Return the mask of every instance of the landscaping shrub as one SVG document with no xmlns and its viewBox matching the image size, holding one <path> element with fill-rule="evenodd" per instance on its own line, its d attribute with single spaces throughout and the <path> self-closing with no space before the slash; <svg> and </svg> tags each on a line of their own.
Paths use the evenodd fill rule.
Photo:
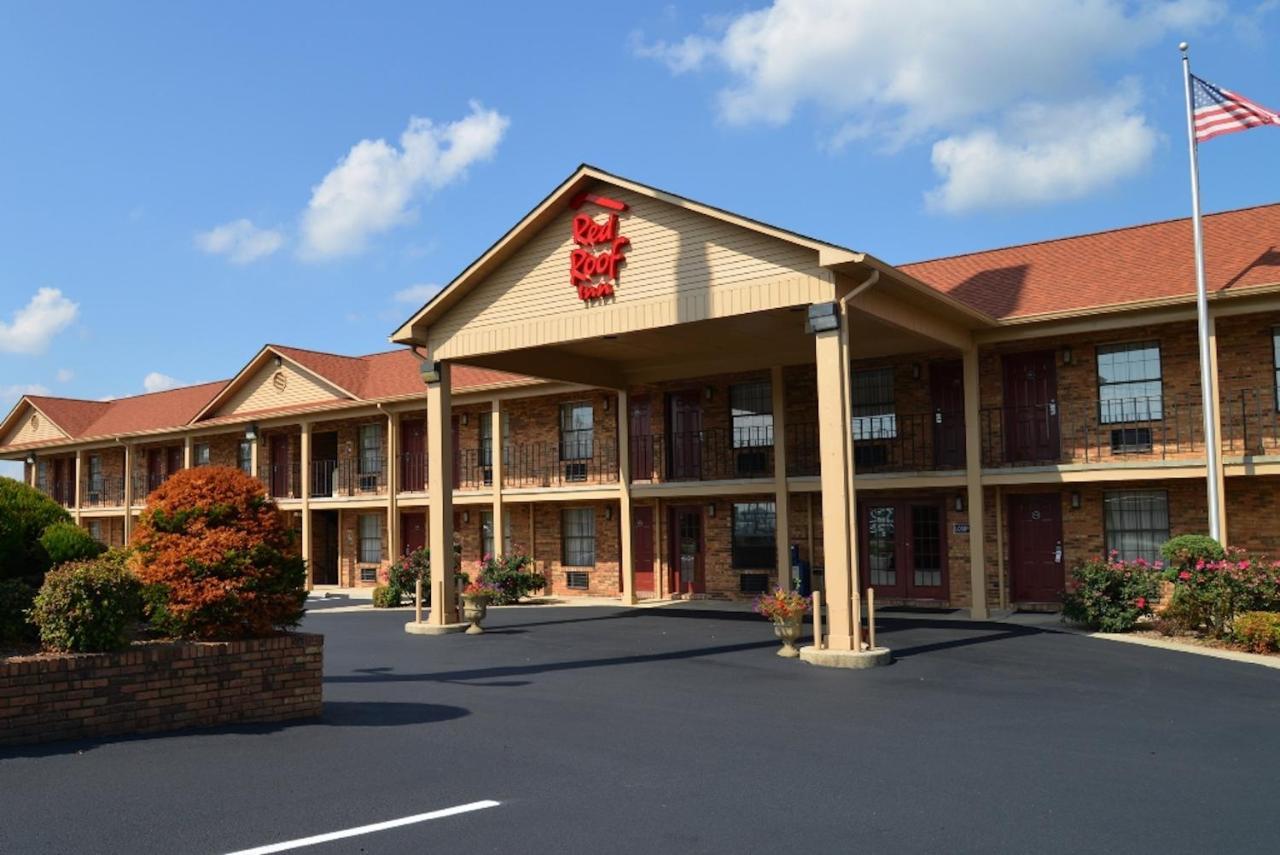
<svg viewBox="0 0 1280 855">
<path fill-rule="evenodd" d="M 377 585 L 372 592 L 372 603 L 375 608 L 393 608 L 401 605 L 400 594 L 387 585 Z"/>
<path fill-rule="evenodd" d="M 0 477 L 0 578 L 27 578 L 37 587 L 52 563 L 40 539 L 44 530 L 55 523 L 72 521 L 65 509 L 44 494 L 26 484 L 8 477 Z"/>
<path fill-rule="evenodd" d="M 36 591 L 21 580 L 13 579 L 0 579 L 0 645 L 16 643 L 35 640 L 37 636 L 34 624 L 30 622 L 28 611 L 32 606 Z"/>
<path fill-rule="evenodd" d="M 1206 535 L 1187 534 L 1175 537 L 1166 542 L 1161 548 L 1161 554 L 1166 566 L 1174 570 L 1195 565 L 1201 561 L 1222 560 L 1227 555 L 1222 545 L 1214 539 Z"/>
<path fill-rule="evenodd" d="M 39 631 L 40 640 L 46 649 L 62 652 L 102 652 L 120 649 L 128 645 L 131 633 L 141 617 L 141 587 L 137 577 L 126 567 L 127 553 L 116 549 L 96 558 L 66 563 L 50 571 L 34 601 L 31 616 Z"/>
<path fill-rule="evenodd" d="M 207 640 L 223 640 L 270 635 L 278 628 L 296 625 L 303 615 L 306 570 L 293 535 L 259 481 L 234 468 L 207 466 L 177 472 L 149 496 L 134 533 L 138 575 L 146 585 L 159 586 L 162 593 L 150 592 L 152 622 L 168 635 Z"/>
<path fill-rule="evenodd" d="M 407 598 L 411 600 L 415 596 L 417 580 L 421 579 L 424 587 L 424 601 L 429 599 L 429 590 L 430 568 L 429 550 L 421 547 L 405 555 L 392 564 L 387 572 L 387 586 L 389 590 L 388 597 L 394 597 L 393 605 L 398 606 Z"/>
<path fill-rule="evenodd" d="M 95 539 L 84 529 L 72 521 L 54 523 L 46 528 L 40 537 L 40 541 L 49 557 L 51 564 L 55 566 L 67 562 L 93 558 L 105 552 L 107 547 Z"/>
<path fill-rule="evenodd" d="M 1252 611 L 1240 614 L 1236 617 L 1233 628 L 1233 639 L 1254 653 L 1268 653 L 1280 650 L 1280 612 Z"/>
<path fill-rule="evenodd" d="M 1201 632 L 1216 638 L 1224 638 L 1230 635 L 1237 615 L 1249 611 L 1272 611 L 1280 608 L 1280 564 L 1250 555 L 1242 549 L 1228 548 L 1221 560 L 1197 559 L 1194 563 L 1177 565 L 1166 572 L 1175 586 L 1172 601 L 1160 617 L 1174 630 Z"/>
<path fill-rule="evenodd" d="M 533 559 L 523 553 L 504 557 L 484 556 L 478 580 L 495 588 L 497 592 L 490 600 L 491 605 L 505 605 L 517 602 L 520 598 L 543 590 L 546 584 L 545 576 L 533 570 Z"/>
<path fill-rule="evenodd" d="M 1141 559 L 1131 562 L 1117 560 L 1114 556 L 1106 559 L 1096 558 L 1079 564 L 1072 572 L 1072 583 L 1063 597 L 1063 618 L 1103 632 L 1126 632 L 1132 630 L 1140 618 L 1150 614 L 1158 598 L 1161 578 L 1159 570 L 1153 565 Z"/>
</svg>

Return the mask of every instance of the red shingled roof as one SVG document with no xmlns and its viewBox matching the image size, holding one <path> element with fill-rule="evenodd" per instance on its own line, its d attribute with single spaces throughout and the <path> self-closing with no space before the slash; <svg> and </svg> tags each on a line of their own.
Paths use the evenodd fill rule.
<svg viewBox="0 0 1280 855">
<path fill-rule="evenodd" d="M 156 431 L 186 426 L 224 390 L 231 381 L 223 380 L 209 383 L 105 401 L 93 401 L 45 396 L 29 396 L 25 398 L 74 439 Z M 419 370 L 422 359 L 409 348 L 355 357 L 273 345 L 271 348 L 364 401 L 425 394 Z M 460 391 L 498 385 L 541 382 L 523 376 L 467 366 L 454 366 L 452 389 Z M 336 401 L 329 404 L 312 405 L 301 409 L 329 410 L 351 405 L 350 401 Z M 266 411 L 236 417 L 266 415 Z M 281 412 L 300 408 L 286 406 Z M 213 424 L 225 419 L 208 419 Z"/>
<path fill-rule="evenodd" d="M 903 265 L 899 268 L 940 291 L 998 319 L 1007 319 L 1195 295 L 1195 279 L 1191 218 L 1185 218 Z M 1280 203 L 1205 216 L 1204 221 L 1207 284 L 1210 291 L 1236 291 L 1262 285 L 1280 284 Z"/>
</svg>

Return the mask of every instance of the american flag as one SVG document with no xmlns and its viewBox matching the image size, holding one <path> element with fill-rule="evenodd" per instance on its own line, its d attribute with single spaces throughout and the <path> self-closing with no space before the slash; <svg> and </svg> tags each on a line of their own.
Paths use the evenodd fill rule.
<svg viewBox="0 0 1280 855">
<path fill-rule="evenodd" d="M 1280 114 L 1253 102 L 1234 92 L 1220 88 L 1192 75 L 1192 86 L 1195 138 L 1198 143 L 1221 135 L 1270 124 L 1280 126 Z"/>
</svg>

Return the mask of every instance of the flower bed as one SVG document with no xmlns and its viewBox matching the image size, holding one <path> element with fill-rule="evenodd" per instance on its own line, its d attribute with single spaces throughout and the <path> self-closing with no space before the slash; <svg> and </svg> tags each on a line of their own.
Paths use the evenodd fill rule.
<svg viewBox="0 0 1280 855">
<path fill-rule="evenodd" d="M 315 634 L 283 633 L 271 637 L 227 642 L 143 642 L 114 653 L 78 654 L 41 654 L 0 659 L 0 744 L 9 745 L 151 732 L 231 723 L 272 722 L 315 717 L 321 713 L 323 637 Z"/>
</svg>

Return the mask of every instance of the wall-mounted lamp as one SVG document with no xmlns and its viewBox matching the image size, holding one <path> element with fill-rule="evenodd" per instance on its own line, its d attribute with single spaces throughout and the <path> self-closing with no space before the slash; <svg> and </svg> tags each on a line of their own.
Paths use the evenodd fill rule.
<svg viewBox="0 0 1280 855">
<path fill-rule="evenodd" d="M 258 427 L 255 423 L 251 423 L 246 427 L 244 435 L 245 440 L 251 442 L 255 441 L 258 437 Z"/>
<path fill-rule="evenodd" d="M 420 368 L 420 376 L 424 385 L 439 383 L 441 379 L 441 363 L 432 361 L 424 361 Z"/>
<path fill-rule="evenodd" d="M 839 329 L 839 319 L 838 308 L 834 302 L 810 304 L 806 322 L 806 332 L 817 333 L 833 331 Z"/>
<path fill-rule="evenodd" d="M 1073 358 L 1072 348 L 1066 345 L 1062 350 L 1062 362 L 1064 365 L 1068 365 L 1072 364 Z"/>
<path fill-rule="evenodd" d="M 26 464 L 33 467 L 36 463 L 36 457 L 34 453 L 29 453 L 26 459 Z"/>
<path fill-rule="evenodd" d="M 714 502 L 707 504 L 706 508 L 707 516 L 714 519 L 716 512 L 716 506 Z"/>
<path fill-rule="evenodd" d="M 608 412 L 610 409 L 610 400 L 607 396 L 603 400 L 603 411 Z"/>
<path fill-rule="evenodd" d="M 911 368 L 911 374 L 913 379 L 920 379 L 922 371 L 920 363 L 912 363 Z"/>
<path fill-rule="evenodd" d="M 463 524 L 469 524 L 470 520 L 470 516 L 469 511 L 464 510 L 461 515 Z"/>
<path fill-rule="evenodd" d="M 704 387 L 704 395 L 705 399 L 709 401 L 713 398 L 714 392 L 714 387 L 709 385 Z"/>
<path fill-rule="evenodd" d="M 1081 508 L 1082 501 L 1080 491 L 1072 491 L 1070 495 L 1070 505 L 1073 510 L 1077 510 Z"/>
<path fill-rule="evenodd" d="M 469 415 L 465 412 L 460 415 L 460 423 L 465 426 L 469 424 Z"/>
<path fill-rule="evenodd" d="M 965 495 L 962 493 L 956 495 L 954 501 L 954 509 L 958 512 L 964 512 L 966 505 L 966 500 Z"/>
<path fill-rule="evenodd" d="M 612 506 L 606 505 L 604 511 L 604 516 L 606 520 L 612 520 L 613 516 L 613 510 Z"/>
</svg>

